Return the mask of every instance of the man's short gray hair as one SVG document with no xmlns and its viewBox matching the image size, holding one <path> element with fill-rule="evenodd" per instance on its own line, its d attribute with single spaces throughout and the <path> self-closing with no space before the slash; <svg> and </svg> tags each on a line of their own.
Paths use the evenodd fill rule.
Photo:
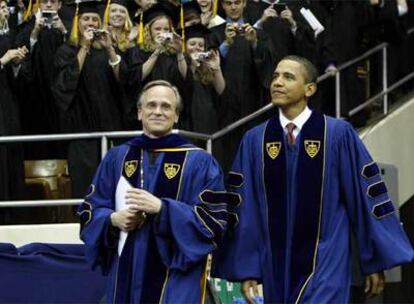
<svg viewBox="0 0 414 304">
<path fill-rule="evenodd" d="M 176 113 L 179 115 L 183 108 L 182 98 L 177 88 L 169 82 L 164 80 L 155 80 L 150 82 L 149 82 L 145 85 L 140 94 L 138 98 L 137 105 L 137 109 L 141 109 L 142 105 L 144 101 L 146 91 L 155 86 L 164 86 L 169 88 L 173 91 L 176 98 Z"/>
</svg>

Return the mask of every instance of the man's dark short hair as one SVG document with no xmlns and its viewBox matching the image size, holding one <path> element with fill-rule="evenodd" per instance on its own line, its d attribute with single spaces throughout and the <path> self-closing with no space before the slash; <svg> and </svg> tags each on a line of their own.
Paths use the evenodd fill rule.
<svg viewBox="0 0 414 304">
<path fill-rule="evenodd" d="M 169 82 L 164 80 L 155 80 L 150 82 L 149 82 L 145 85 L 140 94 L 138 98 L 137 105 L 137 109 L 141 109 L 143 101 L 144 101 L 145 93 L 147 91 L 151 88 L 155 86 L 164 86 L 169 88 L 173 91 L 176 98 L 176 113 L 178 114 L 182 111 L 183 107 L 182 99 L 180 94 L 177 88 Z"/>
<path fill-rule="evenodd" d="M 290 55 L 285 57 L 280 61 L 285 60 L 289 60 L 294 61 L 302 65 L 302 68 L 303 66 L 305 72 L 304 76 L 306 83 L 312 83 L 312 82 L 316 83 L 318 75 L 317 69 L 316 68 L 312 62 L 307 59 L 306 58 L 294 55 Z"/>
</svg>

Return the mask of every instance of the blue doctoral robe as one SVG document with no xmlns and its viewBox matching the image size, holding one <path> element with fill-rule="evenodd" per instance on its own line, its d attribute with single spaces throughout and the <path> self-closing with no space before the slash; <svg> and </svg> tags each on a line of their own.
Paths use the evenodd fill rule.
<svg viewBox="0 0 414 304">
<path fill-rule="evenodd" d="M 219 250 L 214 254 L 212 275 L 232 281 L 255 279 L 263 283 L 265 303 L 347 303 L 351 279 L 350 262 L 350 232 L 354 232 L 358 244 L 360 265 L 363 273 L 368 274 L 391 268 L 397 265 L 413 261 L 414 251 L 399 222 L 378 168 L 351 125 L 346 122 L 322 115 L 314 111 L 303 127 L 296 141 L 297 152 L 289 147 L 278 116 L 248 131 L 243 138 L 228 179 L 229 191 L 242 195 L 241 203 L 236 209 L 240 222 L 234 229 L 229 229 Z"/>
<path fill-rule="evenodd" d="M 206 256 L 213 251 L 227 224 L 227 196 L 224 186 L 221 169 L 213 157 L 205 151 L 190 144 L 178 135 L 169 135 L 159 139 L 151 139 L 143 135 L 109 151 L 96 172 L 90 191 L 79 211 L 81 219 L 81 237 L 86 245 L 86 256 L 94 267 L 98 265 L 109 275 L 105 299 L 107 303 L 199 303 L 204 301 L 206 282 Z M 121 177 L 126 177 L 133 187 L 140 187 L 142 171 L 144 184 L 143 188 L 162 199 L 162 211 L 156 216 L 148 215 L 145 224 L 140 228 L 128 233 L 127 240 L 119 257 L 117 249 L 118 245 L 119 231 L 110 225 L 110 215 L 116 208 L 115 196 Z M 150 161 L 150 152 L 157 155 L 156 161 Z M 143 170 L 139 166 L 143 162 Z"/>
</svg>

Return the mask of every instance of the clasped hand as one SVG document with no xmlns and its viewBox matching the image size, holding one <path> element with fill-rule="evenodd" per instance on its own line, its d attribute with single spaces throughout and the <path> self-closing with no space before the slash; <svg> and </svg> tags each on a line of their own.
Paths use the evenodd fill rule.
<svg viewBox="0 0 414 304">
<path fill-rule="evenodd" d="M 115 212 L 111 214 L 111 222 L 113 226 L 117 227 L 121 230 L 127 232 L 134 230 L 141 227 L 144 223 L 146 218 L 146 214 L 156 214 L 160 212 L 162 204 L 161 200 L 149 192 L 145 190 L 136 188 L 128 189 L 125 197 L 125 201 L 128 208 L 120 211 Z"/>
</svg>

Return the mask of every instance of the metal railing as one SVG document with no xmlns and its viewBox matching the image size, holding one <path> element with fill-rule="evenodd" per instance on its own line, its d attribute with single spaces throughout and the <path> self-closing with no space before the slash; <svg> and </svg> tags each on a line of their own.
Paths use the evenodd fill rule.
<svg viewBox="0 0 414 304">
<path fill-rule="evenodd" d="M 101 158 L 104 157 L 108 150 L 108 139 L 125 138 L 141 135 L 143 131 L 115 131 L 113 132 L 76 133 L 64 134 L 40 135 L 8 136 L 0 137 L 0 143 L 29 142 L 56 141 L 92 139 L 100 139 L 101 143 Z M 39 207 L 56 206 L 79 205 L 84 200 L 80 199 L 56 199 L 52 200 L 24 200 L 0 201 L 0 208 L 15 207 Z M 211 138 L 211 135 L 195 132 L 174 129 L 171 133 L 179 134 L 194 139 L 200 139 L 206 141 Z M 211 146 L 207 147 L 207 151 L 211 154 Z"/>
<path fill-rule="evenodd" d="M 387 67 L 387 43 L 383 43 L 364 53 L 358 57 L 338 66 L 336 73 L 328 72 L 317 78 L 318 83 L 322 82 L 331 77 L 335 77 L 335 116 L 341 119 L 341 86 L 340 77 L 343 70 L 359 62 L 382 50 L 382 91 L 355 108 L 350 110 L 347 114 L 352 116 L 364 109 L 377 100 L 382 97 L 384 115 L 388 114 L 388 94 L 403 84 L 414 78 L 414 71 L 404 77 L 389 87 L 388 88 Z M 101 154 L 102 159 L 108 150 L 108 139 L 125 138 L 140 135 L 143 131 L 117 131 L 115 132 L 77 133 L 67 134 L 40 135 L 22 136 L 8 136 L 0 137 L 0 143 L 54 141 L 80 139 L 101 139 Z M 206 150 L 211 154 L 213 141 L 222 137 L 260 116 L 272 109 L 274 107 L 271 103 L 243 118 L 210 135 L 208 134 L 173 129 L 173 133 L 181 134 L 192 139 L 206 140 Z M 24 207 L 47 206 L 77 205 L 81 203 L 83 199 L 60 199 L 62 200 L 0 201 L 0 208 L 9 207 Z M 414 28 L 407 30 L 408 35 L 414 33 Z"/>
</svg>

